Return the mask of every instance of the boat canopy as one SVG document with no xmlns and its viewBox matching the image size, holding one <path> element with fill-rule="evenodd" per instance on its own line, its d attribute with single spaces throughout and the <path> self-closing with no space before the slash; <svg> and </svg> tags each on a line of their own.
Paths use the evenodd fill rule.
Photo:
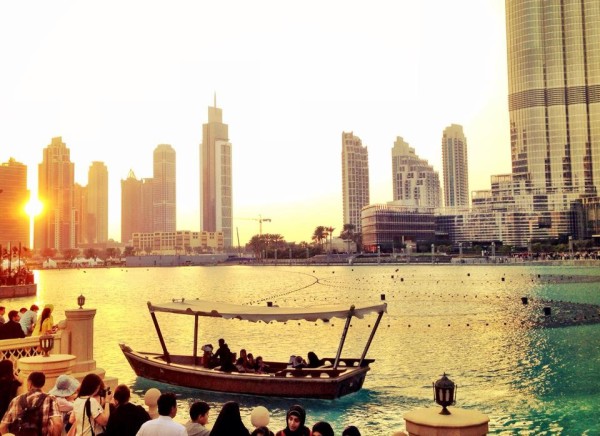
<svg viewBox="0 0 600 436">
<path fill-rule="evenodd" d="M 365 314 L 387 312 L 387 303 L 359 305 L 350 305 L 346 304 L 316 307 L 281 307 L 273 305 L 259 306 L 242 305 L 193 299 L 183 299 L 174 301 L 156 305 L 148 302 L 149 312 L 165 312 L 210 317 L 219 317 L 227 319 L 237 319 L 255 322 L 261 321 L 266 322 L 274 321 L 283 322 L 293 320 L 300 320 L 315 321 L 319 319 L 326 320 L 333 318 L 345 318 L 352 317 L 363 318 Z"/>
</svg>

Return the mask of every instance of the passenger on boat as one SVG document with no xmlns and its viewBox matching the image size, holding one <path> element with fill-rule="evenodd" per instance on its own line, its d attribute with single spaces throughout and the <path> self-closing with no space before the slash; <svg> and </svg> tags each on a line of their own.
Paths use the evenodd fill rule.
<svg viewBox="0 0 600 436">
<path fill-rule="evenodd" d="M 210 433 L 210 436 L 249 436 L 249 432 L 242 422 L 238 402 L 230 401 L 224 404 L 216 420 Z"/>
<path fill-rule="evenodd" d="M 208 422 L 210 406 L 206 402 L 202 401 L 197 401 L 192 404 L 189 411 L 190 416 L 190 420 L 185 425 L 188 436 L 209 436 L 210 432 L 205 426 Z"/>
<path fill-rule="evenodd" d="M 246 369 L 247 367 L 247 372 L 256 372 L 256 362 L 252 353 L 248 353 L 247 356 L 247 362 Z"/>
<path fill-rule="evenodd" d="M 4 317 L 6 308 L 4 306 L 0 306 L 0 324 L 4 324 L 6 321 Z"/>
<path fill-rule="evenodd" d="M 225 342 L 225 340 L 221 338 L 219 341 L 219 348 L 214 355 L 215 363 L 220 366 L 220 370 L 230 372 L 236 369 L 233 363 L 233 357 L 231 352 L 228 346 Z"/>
<path fill-rule="evenodd" d="M 244 349 L 240 349 L 239 357 L 236 361 L 235 366 L 238 372 L 249 372 L 248 362 L 247 351 Z"/>
<path fill-rule="evenodd" d="M 276 436 L 310 436 L 311 432 L 309 428 L 305 426 L 306 413 L 303 407 L 299 405 L 293 405 L 288 411 L 286 415 L 286 428 L 276 433 Z"/>
<path fill-rule="evenodd" d="M 255 368 L 256 372 L 261 374 L 264 373 L 268 373 L 269 367 L 269 366 L 264 363 L 262 356 L 258 356 L 256 359 L 255 364 Z"/>
<path fill-rule="evenodd" d="M 203 353 L 202 362 L 202 366 L 206 368 L 210 368 L 213 361 L 213 348 L 212 344 L 207 344 L 202 347 Z"/>
<path fill-rule="evenodd" d="M 316 368 L 322 365 L 321 361 L 314 352 L 310 351 L 307 355 L 308 359 L 308 363 L 307 367 L 310 368 Z"/>
<path fill-rule="evenodd" d="M 334 436 L 334 432 L 331 426 L 328 422 L 322 421 L 320 421 L 313 425 L 312 430 L 312 436 Z"/>
<path fill-rule="evenodd" d="M 307 367 L 307 363 L 300 355 L 296 355 L 298 356 L 295 356 L 292 366 L 295 369 L 300 369 L 305 368 Z"/>
</svg>

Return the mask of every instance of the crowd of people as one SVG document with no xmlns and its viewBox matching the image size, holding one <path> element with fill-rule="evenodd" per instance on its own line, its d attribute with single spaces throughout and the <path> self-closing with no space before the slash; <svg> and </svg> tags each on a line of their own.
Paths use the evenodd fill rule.
<svg viewBox="0 0 600 436">
<path fill-rule="evenodd" d="M 21 383 L 16 377 L 12 362 L 8 359 L 0 361 L 0 434 L 19 434 L 28 425 L 33 426 L 38 425 L 37 434 L 45 436 L 240 436 L 333 436 L 335 432 L 331 424 L 322 420 L 308 427 L 306 412 L 302 406 L 295 404 L 287 411 L 285 427 L 276 432 L 269 429 L 270 419 L 268 410 L 262 406 L 255 407 L 251 415 L 252 428 L 248 429 L 243 422 L 238 402 L 232 401 L 226 402 L 221 408 L 210 430 L 208 425 L 211 406 L 203 401 L 196 401 L 189 406 L 189 418 L 185 424 L 174 421 L 178 411 L 176 395 L 172 393 L 161 393 L 157 400 L 157 413 L 154 417 L 144 407 L 130 403 L 130 389 L 124 384 L 118 385 L 113 394 L 96 373 L 87 374 L 80 382 L 70 375 L 65 374 L 58 377 L 55 384 L 46 394 L 43 390 L 46 378 L 43 372 L 32 372 L 27 379 L 26 393 L 16 395 Z M 361 436 L 359 429 L 351 425 L 338 434 L 345 436 Z M 36 410 L 38 414 L 32 417 Z"/>
<path fill-rule="evenodd" d="M 29 336 L 41 336 L 47 334 L 55 333 L 57 328 L 52 317 L 53 305 L 49 304 L 45 305 L 38 321 L 38 313 L 40 309 L 36 304 L 32 304 L 29 309 L 22 307 L 19 311 L 15 310 L 10 310 L 6 315 L 6 307 L 0 305 L 0 339 L 17 339 Z"/>
</svg>

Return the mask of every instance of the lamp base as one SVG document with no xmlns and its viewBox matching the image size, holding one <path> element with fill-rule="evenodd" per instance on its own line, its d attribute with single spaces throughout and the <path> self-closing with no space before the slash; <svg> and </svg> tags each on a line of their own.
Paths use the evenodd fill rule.
<svg viewBox="0 0 600 436">
<path fill-rule="evenodd" d="M 447 406 L 443 406 L 443 408 L 441 412 L 438 414 L 445 415 L 451 415 L 450 411 L 445 407 Z"/>
</svg>

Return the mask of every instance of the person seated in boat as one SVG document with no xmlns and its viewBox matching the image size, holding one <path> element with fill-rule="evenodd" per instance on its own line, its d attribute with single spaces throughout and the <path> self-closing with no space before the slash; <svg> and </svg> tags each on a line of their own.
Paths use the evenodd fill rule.
<svg viewBox="0 0 600 436">
<path fill-rule="evenodd" d="M 238 372 L 248 372 L 248 368 L 247 351 L 244 349 L 240 349 L 239 356 L 239 357 L 236 361 L 235 366 Z"/>
<path fill-rule="evenodd" d="M 228 346 L 225 342 L 225 340 L 221 338 L 219 341 L 219 348 L 214 355 L 215 360 L 216 358 L 217 365 L 220 365 L 220 370 L 229 372 L 236 369 L 233 363 L 233 357 L 231 352 Z"/>
<path fill-rule="evenodd" d="M 256 372 L 256 363 L 254 357 L 252 353 L 248 353 L 247 355 L 247 359 L 246 364 L 247 372 Z"/>
<path fill-rule="evenodd" d="M 254 368 L 257 373 L 261 374 L 268 373 L 269 367 L 269 366 L 264 363 L 262 356 L 257 356 L 256 361 L 255 359 L 255 364 Z"/>
<path fill-rule="evenodd" d="M 203 353 L 203 354 L 201 362 L 202 366 L 206 368 L 210 368 L 213 360 L 213 348 L 212 344 L 206 344 L 202 347 Z"/>
<path fill-rule="evenodd" d="M 300 369 L 305 368 L 308 366 L 306 361 L 300 355 L 296 355 L 298 356 L 295 356 L 292 366 L 295 369 Z"/>
<path fill-rule="evenodd" d="M 308 361 L 307 367 L 310 368 L 316 368 L 321 366 L 322 365 L 321 361 L 314 352 L 311 351 L 307 353 Z"/>
</svg>

